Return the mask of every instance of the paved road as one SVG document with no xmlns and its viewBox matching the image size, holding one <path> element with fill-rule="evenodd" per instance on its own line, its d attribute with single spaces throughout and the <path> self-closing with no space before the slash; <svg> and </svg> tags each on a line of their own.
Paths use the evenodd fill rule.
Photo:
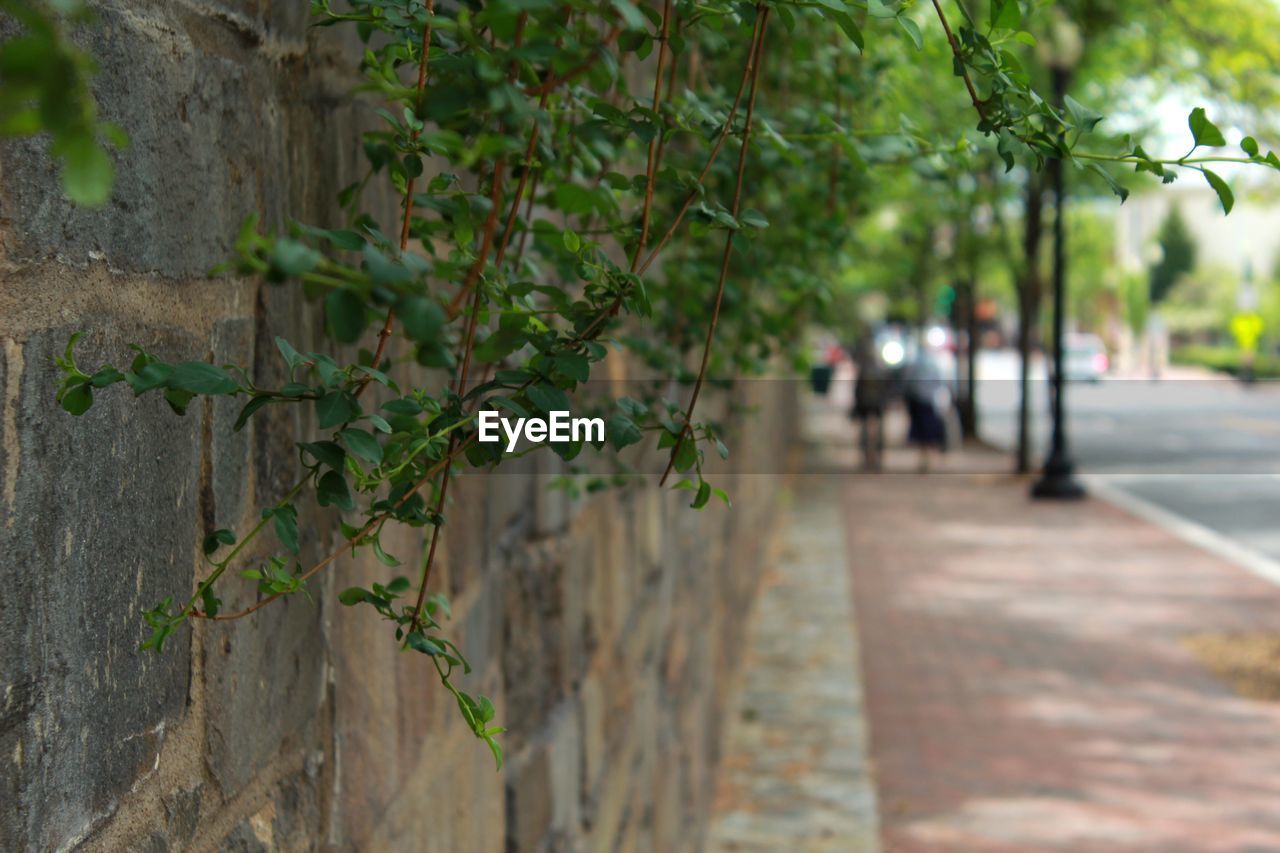
<svg viewBox="0 0 1280 853">
<path fill-rule="evenodd" d="M 1230 379 L 1172 378 L 1158 381 L 1143 379 L 1109 379 L 1095 384 L 1073 383 L 1068 388 L 1069 434 L 1072 449 L 1081 471 L 1102 478 L 1107 484 L 1211 530 L 1275 560 L 1280 560 L 1280 395 L 1280 384 L 1262 383 L 1248 388 Z M 986 352 L 978 370 L 983 437 L 1000 447 L 1012 448 L 1016 432 L 1016 356 L 1011 352 Z M 1037 460 L 1042 459 L 1048 436 L 1048 398 L 1042 370 L 1033 384 Z"/>
</svg>

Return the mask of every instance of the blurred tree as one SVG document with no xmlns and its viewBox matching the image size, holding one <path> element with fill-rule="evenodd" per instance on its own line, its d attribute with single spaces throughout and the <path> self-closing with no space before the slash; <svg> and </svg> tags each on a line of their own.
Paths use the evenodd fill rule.
<svg viewBox="0 0 1280 853">
<path fill-rule="evenodd" d="M 1070 310 L 1077 326 L 1082 330 L 1096 333 L 1106 337 L 1121 313 L 1120 283 L 1117 279 L 1115 259 L 1115 219 L 1096 205 L 1075 207 L 1068 216 L 1068 230 L 1071 248 L 1072 262 L 1068 272 Z"/>
<path fill-rule="evenodd" d="M 1194 269 L 1196 262 L 1196 246 L 1179 208 L 1175 205 L 1169 211 L 1161 225 L 1157 238 L 1162 254 L 1160 260 L 1152 266 L 1150 277 L 1150 297 L 1153 304 L 1161 303 L 1178 282 L 1179 278 Z"/>
<path fill-rule="evenodd" d="M 1135 341 L 1143 336 L 1147 327 L 1150 306 L 1149 285 L 1146 277 L 1140 274 L 1129 274 L 1123 280 L 1121 286 L 1123 292 L 1126 323 Z"/>
<path fill-rule="evenodd" d="M 1231 319 L 1237 312 L 1237 294 L 1240 284 L 1240 277 L 1237 271 L 1224 266 L 1205 266 L 1180 275 L 1160 306 L 1161 314 L 1171 334 L 1182 342 L 1207 343 L 1219 343 L 1228 341 Z"/>
</svg>

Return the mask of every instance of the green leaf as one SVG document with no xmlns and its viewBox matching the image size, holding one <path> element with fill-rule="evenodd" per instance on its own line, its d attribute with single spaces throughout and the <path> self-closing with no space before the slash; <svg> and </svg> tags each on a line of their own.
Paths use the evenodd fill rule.
<svg viewBox="0 0 1280 853">
<path fill-rule="evenodd" d="M 345 452 L 342 447 L 331 441 L 312 442 L 299 443 L 299 447 L 311 454 L 315 459 L 336 471 L 343 471 L 345 464 Z"/>
<path fill-rule="evenodd" d="M 632 418 L 644 418 L 648 412 L 648 407 L 643 403 L 638 401 L 633 398 L 624 396 L 617 399 L 617 403 L 618 407 Z"/>
<path fill-rule="evenodd" d="M 528 409 L 511 399 L 506 397 L 495 397 L 487 398 L 486 403 L 497 408 L 503 408 L 514 413 L 517 417 L 524 418 L 529 417 L 530 413 Z"/>
<path fill-rule="evenodd" d="M 383 404 L 383 409 L 395 415 L 399 415 L 414 416 L 420 414 L 423 410 L 421 405 L 411 398 L 406 397 L 391 400 Z"/>
<path fill-rule="evenodd" d="M 553 385 L 545 383 L 539 383 L 529 387 L 526 391 L 529 400 L 541 411 L 545 413 L 556 411 L 570 411 L 569 400 L 562 390 Z"/>
<path fill-rule="evenodd" d="M 499 361 L 526 344 L 528 340 L 528 335 L 524 327 L 504 327 L 497 330 L 474 347 L 473 356 L 477 361 L 486 363 Z"/>
<path fill-rule="evenodd" d="M 136 358 L 132 374 L 126 374 L 126 380 L 136 395 L 164 386 L 167 382 L 173 370 L 173 365 L 157 362 L 145 362 L 139 366 Z"/>
<path fill-rule="evenodd" d="M 372 548 L 376 558 L 385 565 L 389 567 L 393 567 L 401 565 L 400 561 L 393 556 L 387 553 L 383 548 L 378 538 L 372 539 Z M 397 581 L 404 581 L 403 587 L 407 589 L 408 583 L 407 579 L 402 578 L 398 578 Z"/>
<path fill-rule="evenodd" d="M 323 258 L 319 252 L 299 241 L 288 238 L 280 238 L 271 249 L 270 260 L 273 268 L 286 277 L 300 276 L 313 270 Z"/>
<path fill-rule="evenodd" d="M 172 388 L 167 388 L 163 395 L 166 402 L 174 412 L 180 416 L 185 415 L 186 411 L 191 400 L 194 396 L 193 392 Z"/>
<path fill-rule="evenodd" d="M 299 546 L 296 508 L 291 504 L 286 504 L 271 511 L 273 526 L 278 538 L 283 546 L 290 552 L 296 555 L 299 551 Z"/>
<path fill-rule="evenodd" d="M 346 511 L 354 510 L 354 501 L 347 482 L 344 476 L 336 471 L 328 471 L 321 477 L 317 487 L 317 501 L 322 506 L 328 506 L 332 505 Z"/>
<path fill-rule="evenodd" d="M 1022 20 L 1022 12 L 1019 0 L 991 0 L 990 13 L 990 24 L 992 29 L 1017 30 Z"/>
<path fill-rule="evenodd" d="M 566 376 L 578 382 L 587 382 L 590 372 L 590 364 L 585 356 L 577 353 L 568 352 L 557 354 L 553 360 L 556 368 Z"/>
<path fill-rule="evenodd" d="M 124 379 L 124 375 L 118 370 L 110 366 L 102 368 L 90 377 L 90 384 L 96 388 L 102 388 Z"/>
<path fill-rule="evenodd" d="M 492 735 L 484 735 L 484 739 L 491 751 L 495 759 L 496 766 L 496 770 L 500 771 L 503 764 L 503 751 L 501 746 Z"/>
<path fill-rule="evenodd" d="M 309 359 L 300 354 L 289 342 L 282 337 L 276 336 L 274 340 L 277 347 L 282 356 L 291 369 L 293 369 L 303 365 L 309 363 Z"/>
<path fill-rule="evenodd" d="M 318 424 L 321 429 L 328 429 L 348 422 L 355 419 L 359 410 L 354 398 L 348 393 L 340 391 L 331 391 L 316 401 L 316 408 L 318 419 Z"/>
<path fill-rule="evenodd" d="M 367 325 L 367 315 L 365 303 L 358 295 L 348 289 L 338 289 L 329 293 L 325 300 L 325 314 L 329 333 L 337 340 L 344 343 L 351 343 L 357 341 Z"/>
<path fill-rule="evenodd" d="M 1225 214 L 1230 214 L 1235 202 L 1233 192 L 1227 183 L 1217 174 L 1206 168 L 1201 169 L 1207 181 L 1218 196 Z"/>
<path fill-rule="evenodd" d="M 86 382 L 80 382 L 69 387 L 63 391 L 59 400 L 64 410 L 75 416 L 81 415 L 91 407 L 93 402 L 93 396 L 91 386 Z"/>
<path fill-rule="evenodd" d="M 239 384 L 222 368 L 203 362 L 188 361 L 175 365 L 165 384 L 174 389 L 194 394 L 213 395 L 233 394 L 239 390 Z"/>
<path fill-rule="evenodd" d="M 1097 124 L 1103 119 L 1102 115 L 1078 102 L 1068 94 L 1064 100 L 1069 115 L 1075 127 L 1086 132 L 1092 131 Z"/>
<path fill-rule="evenodd" d="M 254 397 L 242 408 L 233 425 L 233 431 L 240 431 L 247 423 L 249 419 L 255 412 L 271 402 L 272 398 L 266 395 Z"/>
<path fill-rule="evenodd" d="M 1243 151 L 1251 157 L 1258 157 L 1260 149 L 1256 139 L 1250 136 L 1246 136 L 1241 141 L 1240 146 Z"/>
<path fill-rule="evenodd" d="M 383 458 L 383 449 L 374 436 L 364 430 L 353 428 L 343 429 L 339 434 L 340 438 L 354 454 L 375 465 L 380 464 Z"/>
<path fill-rule="evenodd" d="M 397 314 L 409 338 L 420 343 L 432 341 L 439 337 L 446 319 L 444 313 L 438 304 L 432 300 L 416 296 L 411 296 L 401 300 L 397 308 Z"/>
<path fill-rule="evenodd" d="M 1088 165 L 1088 169 L 1101 177 L 1108 185 L 1115 194 L 1120 198 L 1122 202 L 1126 200 L 1129 194 L 1129 190 L 1120 184 L 1112 174 L 1098 163 L 1094 162 Z"/>
<path fill-rule="evenodd" d="M 205 614 L 211 617 L 217 615 L 221 606 L 221 599 L 217 597 L 213 590 L 212 586 L 203 586 L 200 590 L 200 595 L 202 607 Z"/>
<path fill-rule="evenodd" d="M 340 603 L 346 606 L 351 606 L 368 601 L 371 595 L 369 591 L 360 587 L 352 587 L 344 590 L 338 596 Z"/>
<path fill-rule="evenodd" d="M 837 25 L 861 52 L 865 49 L 864 36 L 851 16 L 842 9 L 831 8 L 823 4 L 824 8 L 820 10 L 822 14 Z"/>
<path fill-rule="evenodd" d="M 646 20 L 636 5 L 628 0 L 611 0 L 613 7 L 618 11 L 621 18 L 628 28 L 633 30 L 645 28 Z"/>
<path fill-rule="evenodd" d="M 206 556 L 213 554 L 222 545 L 233 545 L 236 541 L 236 536 L 232 531 L 225 529 L 219 529 L 210 533 L 204 537 L 202 548 L 203 552 Z"/>
<path fill-rule="evenodd" d="M 700 482 L 695 498 L 689 506 L 694 509 L 701 509 L 707 505 L 711 495 L 711 487 L 709 483 L 704 480 Z"/>
<path fill-rule="evenodd" d="M 578 253 L 581 246 L 581 242 L 579 236 L 572 230 L 563 231 L 562 240 L 565 249 L 574 254 Z"/>
<path fill-rule="evenodd" d="M 440 655 L 445 653 L 445 648 L 434 640 L 416 631 L 408 633 L 406 640 L 410 648 L 430 656 Z"/>
<path fill-rule="evenodd" d="M 54 153 L 62 159 L 63 165 L 61 177 L 64 190 L 69 198 L 78 205 L 93 207 L 102 205 L 109 199 L 114 178 L 114 169 L 110 158 L 103 147 L 89 135 L 78 135 L 60 142 L 54 146 Z"/>
<path fill-rule="evenodd" d="M 1197 106 L 1189 115 L 1188 123 L 1196 146 L 1220 147 L 1227 143 L 1221 131 L 1207 117 L 1205 109 Z"/>
<path fill-rule="evenodd" d="M 898 15 L 897 20 L 901 28 L 907 35 L 918 51 L 923 47 L 923 37 L 920 29 L 914 20 L 904 15 Z"/>
<path fill-rule="evenodd" d="M 686 435 L 683 441 L 680 442 L 674 458 L 674 468 L 679 472 L 684 472 L 688 470 L 696 464 L 698 455 L 695 440 L 690 436 Z"/>
<path fill-rule="evenodd" d="M 643 440 L 643 434 L 634 422 L 627 415 L 620 413 L 614 413 L 606 422 L 606 434 L 609 441 L 617 451 Z"/>
</svg>

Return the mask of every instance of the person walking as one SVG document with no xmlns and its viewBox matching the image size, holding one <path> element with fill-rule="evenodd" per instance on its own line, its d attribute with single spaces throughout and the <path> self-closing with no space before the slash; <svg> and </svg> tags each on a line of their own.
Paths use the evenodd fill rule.
<svg viewBox="0 0 1280 853">
<path fill-rule="evenodd" d="M 868 333 L 861 336 L 855 348 L 854 357 L 856 372 L 854 388 L 854 398 L 851 416 L 859 423 L 859 436 L 863 470 L 875 472 L 882 470 L 885 443 L 884 430 L 884 414 L 887 392 L 887 375 L 877 353 L 873 336 Z"/>
<path fill-rule="evenodd" d="M 905 394 L 909 421 L 908 443 L 918 447 L 920 452 L 918 467 L 919 473 L 927 473 L 931 466 L 931 451 L 935 449 L 942 453 L 946 449 L 947 435 L 945 416 L 950 407 L 950 391 L 941 366 L 927 350 L 921 352 L 907 370 Z"/>
</svg>

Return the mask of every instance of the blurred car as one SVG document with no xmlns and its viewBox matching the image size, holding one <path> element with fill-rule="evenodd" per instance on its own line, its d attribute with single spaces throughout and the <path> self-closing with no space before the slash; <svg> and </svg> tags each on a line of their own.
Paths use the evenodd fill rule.
<svg viewBox="0 0 1280 853">
<path fill-rule="evenodd" d="M 1091 334 L 1071 334 L 1066 337 L 1064 349 L 1064 371 L 1067 381 L 1076 381 L 1099 382 L 1108 371 L 1110 365 L 1104 344 L 1098 336 Z"/>
</svg>

